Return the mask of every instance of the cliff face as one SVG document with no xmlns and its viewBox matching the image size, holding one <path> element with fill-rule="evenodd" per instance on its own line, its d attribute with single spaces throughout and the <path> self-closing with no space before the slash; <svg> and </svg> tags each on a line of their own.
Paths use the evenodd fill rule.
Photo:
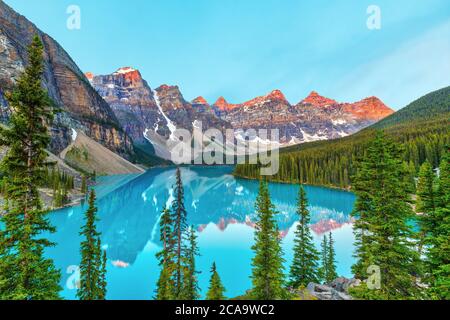
<svg viewBox="0 0 450 320">
<path fill-rule="evenodd" d="M 248 129 L 279 129 L 280 141 L 283 145 L 295 144 L 319 140 L 334 139 L 352 134 L 394 112 L 374 96 L 355 103 L 340 103 L 314 92 L 296 105 L 291 105 L 280 90 L 275 90 L 266 95 L 255 98 L 241 104 L 230 104 L 222 96 L 211 106 L 201 95 L 190 102 L 185 100 L 178 86 L 162 85 L 153 90 L 142 77 L 139 71 L 129 67 L 124 67 L 111 74 L 98 76 L 88 73 L 86 75 L 95 89 L 110 105 L 124 130 L 137 142 L 150 141 L 156 149 L 165 149 L 164 143 L 175 129 L 182 128 L 192 132 L 201 120 L 203 132 L 212 127 L 224 131 L 228 128 L 233 128 L 238 133 Z"/>
<path fill-rule="evenodd" d="M 86 75 L 93 87 L 110 105 L 122 127 L 136 142 L 141 143 L 150 140 L 154 145 L 158 143 L 163 148 L 163 141 L 169 139 L 171 133 L 178 128 L 186 129 L 192 132 L 196 121 L 202 121 L 203 129 L 214 128 L 223 129 L 230 127 L 228 123 L 217 116 L 205 100 L 200 97 L 191 103 L 185 100 L 182 94 L 177 86 L 162 85 L 153 90 L 142 77 L 139 71 L 130 67 L 124 67 L 109 75 L 95 75 L 89 72 Z"/>
<path fill-rule="evenodd" d="M 10 111 L 4 98 L 4 93 L 11 89 L 26 66 L 27 60 L 27 46 L 31 43 L 32 37 L 36 34 L 41 38 L 45 49 L 45 69 L 43 83 L 51 98 L 62 111 L 57 117 L 52 130 L 52 141 L 51 148 L 53 152 L 58 153 L 64 149 L 70 142 L 70 129 L 74 128 L 82 131 L 111 150 L 127 157 L 133 154 L 132 140 L 122 130 L 113 112 L 109 106 L 102 98 L 90 85 L 88 80 L 70 57 L 58 43 L 40 30 L 36 26 L 7 6 L 4 2 L 0 1 L 0 102 L 1 108 L 0 115 L 1 121 L 8 122 Z"/>
<path fill-rule="evenodd" d="M 169 134 L 165 117 L 161 114 L 155 99 L 153 91 L 142 77 L 139 71 L 128 67 L 124 67 L 109 75 L 93 75 L 91 72 L 86 74 L 92 86 L 109 104 L 120 124 L 127 134 L 131 136 L 136 143 L 144 143 L 144 133 L 147 128 L 152 128 L 164 137 Z"/>
</svg>

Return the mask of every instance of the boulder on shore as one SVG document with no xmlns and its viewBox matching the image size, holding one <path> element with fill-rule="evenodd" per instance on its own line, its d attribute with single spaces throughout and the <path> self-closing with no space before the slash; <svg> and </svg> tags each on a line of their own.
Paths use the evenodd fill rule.
<svg viewBox="0 0 450 320">
<path fill-rule="evenodd" d="M 328 284 L 324 284 L 308 283 L 307 289 L 311 295 L 315 297 L 320 300 L 350 300 L 354 299 L 348 294 L 348 289 L 356 286 L 360 285 L 361 281 L 357 279 L 350 279 L 339 277 Z"/>
</svg>

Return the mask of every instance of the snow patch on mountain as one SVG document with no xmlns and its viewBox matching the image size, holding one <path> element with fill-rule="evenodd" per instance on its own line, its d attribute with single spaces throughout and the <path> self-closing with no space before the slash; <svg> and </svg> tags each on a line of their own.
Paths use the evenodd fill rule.
<svg viewBox="0 0 450 320">
<path fill-rule="evenodd" d="M 176 130 L 176 126 L 174 124 L 170 119 L 164 112 L 161 105 L 159 100 L 158 93 L 154 90 L 152 90 L 153 95 L 157 106 L 159 111 L 166 121 L 167 122 L 167 126 L 170 132 L 171 132 L 170 139 L 174 140 L 174 139 L 173 135 Z"/>
<path fill-rule="evenodd" d="M 320 135 L 323 134 L 323 133 L 319 131 L 313 135 L 311 135 L 307 133 L 302 129 L 300 129 L 300 133 L 301 132 L 303 137 L 302 141 L 305 142 L 309 142 L 322 140 L 326 140 L 328 139 L 326 135 Z"/>
<path fill-rule="evenodd" d="M 343 125 L 347 123 L 348 122 L 344 119 L 335 119 L 331 121 L 333 125 Z"/>
<path fill-rule="evenodd" d="M 76 130 L 72 128 L 71 129 L 72 133 L 71 136 L 72 142 L 76 141 L 78 135 Z"/>
<path fill-rule="evenodd" d="M 117 74 L 125 74 L 127 73 L 136 71 L 136 70 L 130 67 L 124 67 L 119 69 L 114 73 Z"/>
</svg>

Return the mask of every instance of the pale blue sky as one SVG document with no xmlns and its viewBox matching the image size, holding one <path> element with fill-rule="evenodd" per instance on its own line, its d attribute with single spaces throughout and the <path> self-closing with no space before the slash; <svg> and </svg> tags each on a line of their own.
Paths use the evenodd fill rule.
<svg viewBox="0 0 450 320">
<path fill-rule="evenodd" d="M 292 103 L 297 103 L 313 90 L 340 101 L 355 101 L 374 94 L 396 110 L 426 93 L 450 84 L 450 0 L 343 0 L 339 1 L 323 0 L 146 0 L 4 0 L 11 6 L 53 37 L 66 49 L 82 70 L 102 74 L 111 73 L 123 65 L 138 68 L 153 88 L 165 83 L 179 85 L 186 99 L 191 100 L 200 94 L 213 103 L 221 94 L 230 102 L 237 103 L 280 88 Z M 66 29 L 66 9 L 71 3 L 81 7 L 81 30 Z M 381 30 L 370 30 L 366 27 L 367 7 L 374 4 L 381 8 Z"/>
</svg>

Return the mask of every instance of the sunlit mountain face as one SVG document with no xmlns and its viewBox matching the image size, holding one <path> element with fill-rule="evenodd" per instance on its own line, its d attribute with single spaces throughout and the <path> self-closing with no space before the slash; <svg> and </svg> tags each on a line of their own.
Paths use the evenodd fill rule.
<svg viewBox="0 0 450 320">
<path fill-rule="evenodd" d="M 170 207 L 174 197 L 175 168 L 161 168 L 151 170 L 141 175 L 132 175 L 101 177 L 97 187 L 99 215 L 99 228 L 102 233 L 102 243 L 106 250 L 109 262 L 109 273 L 112 299 L 117 289 L 117 297 L 123 298 L 123 290 L 130 290 L 129 298 L 151 299 L 151 292 L 146 292 L 157 282 L 152 280 L 158 273 L 158 264 L 154 256 L 161 248 L 159 236 L 159 222 L 163 206 Z M 204 271 L 199 280 L 207 282 L 209 266 L 214 260 L 218 263 L 225 278 L 234 276 L 232 270 L 237 267 L 242 269 L 241 281 L 230 280 L 229 289 L 235 295 L 245 292 L 250 271 L 255 220 L 255 201 L 258 190 L 258 181 L 235 179 L 231 174 L 233 167 L 191 167 L 181 168 L 185 195 L 185 206 L 188 212 L 188 223 L 198 231 L 200 251 L 199 268 Z M 348 192 L 317 187 L 306 186 L 314 241 L 318 247 L 324 233 L 333 232 L 336 239 L 338 267 L 342 275 L 350 275 L 353 238 L 350 213 L 354 202 L 354 195 Z M 83 223 L 83 216 L 87 204 L 54 212 L 51 217 L 52 221 L 58 228 L 58 233 L 51 236 L 58 246 L 49 250 L 50 254 L 61 269 L 66 270 L 68 266 L 79 264 L 79 230 Z M 298 217 L 296 213 L 298 189 L 298 185 L 270 184 L 269 188 L 272 200 L 278 213 L 276 214 L 287 262 L 292 254 L 293 239 Z M 142 292 L 129 289 L 123 277 L 131 277 L 131 272 L 137 281 L 132 286 L 143 286 L 138 279 L 145 279 L 146 287 L 142 287 Z M 74 293 L 66 288 L 65 294 L 69 299 Z M 69 275 L 64 275 L 65 281 Z"/>
</svg>

